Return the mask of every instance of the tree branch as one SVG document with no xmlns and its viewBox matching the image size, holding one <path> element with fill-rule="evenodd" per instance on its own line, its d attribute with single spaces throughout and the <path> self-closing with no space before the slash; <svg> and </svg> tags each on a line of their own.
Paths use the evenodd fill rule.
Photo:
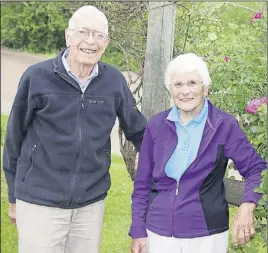
<svg viewBox="0 0 268 253">
<path fill-rule="evenodd" d="M 177 4 L 177 1 L 173 2 L 172 2 L 165 4 L 163 4 L 163 5 L 151 8 L 147 8 L 147 12 L 148 11 L 160 8 L 171 5 Z"/>
<path fill-rule="evenodd" d="M 234 3 L 230 2 L 227 2 L 223 4 L 230 4 L 236 7 L 240 7 L 254 12 L 256 13 L 259 12 L 255 10 L 250 8 L 249 7 Z"/>
<path fill-rule="evenodd" d="M 128 84 L 129 87 L 131 83 L 132 85 L 131 80 L 130 71 L 129 67 L 128 56 L 124 48 L 118 43 L 115 44 L 120 48 L 123 53 L 124 53 L 127 66 L 127 69 L 128 77 L 130 81 Z"/>
<path fill-rule="evenodd" d="M 140 79 L 143 74 L 144 70 L 144 67 L 140 72 L 138 76 L 138 77 L 130 84 L 135 83 Z M 138 86 L 139 87 L 136 87 L 132 93 L 135 95 L 137 92 L 142 86 L 142 82 L 140 82 Z"/>
<path fill-rule="evenodd" d="M 185 52 L 186 43 L 187 43 L 188 34 L 190 23 L 191 18 L 191 14 L 188 14 L 188 22 L 186 31 L 184 44 L 183 48 L 183 52 Z"/>
<path fill-rule="evenodd" d="M 139 13 L 143 10 L 143 6 L 141 6 L 140 9 L 135 12 L 133 12 L 130 16 L 129 14 L 128 18 L 117 23 L 117 25 L 128 22 L 130 20 L 134 18 L 139 14 L 141 14 Z"/>
</svg>

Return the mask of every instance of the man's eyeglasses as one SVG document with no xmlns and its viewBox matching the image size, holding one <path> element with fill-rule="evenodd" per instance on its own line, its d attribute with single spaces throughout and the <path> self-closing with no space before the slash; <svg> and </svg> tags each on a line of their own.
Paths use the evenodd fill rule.
<svg viewBox="0 0 268 253">
<path fill-rule="evenodd" d="M 74 31 L 75 35 L 78 39 L 85 40 L 87 40 L 90 35 L 92 35 L 92 37 L 95 41 L 100 42 L 105 42 L 108 38 L 108 36 L 106 34 L 99 32 L 95 30 L 86 29 L 80 28 L 76 29 L 68 29 Z"/>
</svg>

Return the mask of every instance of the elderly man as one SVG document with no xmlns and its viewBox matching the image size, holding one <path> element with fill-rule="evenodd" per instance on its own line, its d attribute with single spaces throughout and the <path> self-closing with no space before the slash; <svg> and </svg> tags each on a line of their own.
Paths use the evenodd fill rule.
<svg viewBox="0 0 268 253">
<path fill-rule="evenodd" d="M 122 74 L 115 68 L 99 61 L 109 43 L 108 32 L 108 23 L 104 14 L 93 6 L 84 6 L 77 10 L 69 21 L 69 26 L 66 30 L 66 43 L 68 48 L 61 51 L 56 58 L 39 63 L 28 68 L 21 78 L 8 123 L 4 151 L 4 168 L 8 189 L 8 196 L 11 204 L 9 214 L 11 221 L 16 222 L 19 238 L 19 253 L 99 253 L 100 240 L 104 208 L 104 201 L 111 184 L 109 170 L 111 159 L 111 150 L 110 135 L 117 116 L 127 139 L 133 142 L 137 150 L 139 150 L 146 124 L 146 119 L 138 110 L 133 97 Z"/>
<path fill-rule="evenodd" d="M 146 128 L 140 153 L 138 166 L 132 198 L 132 222 L 130 233 L 132 240 L 131 252 L 136 253 L 226 253 L 228 245 L 228 225 L 229 217 L 228 206 L 225 196 L 223 180 L 227 165 L 228 159 L 232 159 L 240 173 L 246 178 L 245 191 L 233 225 L 233 237 L 235 244 L 239 238 L 241 243 L 247 242 L 254 233 L 253 212 L 261 196 L 253 191 L 255 187 L 259 185 L 261 177 L 261 171 L 266 168 L 266 163 L 256 152 L 244 134 L 235 118 L 217 108 L 206 98 L 211 81 L 207 67 L 201 58 L 194 54 L 190 53 L 176 57 L 169 65 L 166 72 L 166 85 L 170 92 L 174 102 L 174 106 L 168 110 L 151 117 Z M 156 185 L 156 196 L 149 202 L 152 180 Z"/>
</svg>

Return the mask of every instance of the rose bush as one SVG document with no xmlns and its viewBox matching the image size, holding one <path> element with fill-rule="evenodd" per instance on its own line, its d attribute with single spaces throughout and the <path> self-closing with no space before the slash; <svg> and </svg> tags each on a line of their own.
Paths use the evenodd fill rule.
<svg viewBox="0 0 268 253">
<path fill-rule="evenodd" d="M 254 99 L 248 103 L 248 104 L 245 109 L 248 113 L 255 114 L 256 114 L 259 107 L 265 104 L 267 105 L 267 97 L 261 97 L 263 98 Z"/>
<path fill-rule="evenodd" d="M 249 140 L 255 148 L 260 155 L 267 161 L 267 135 L 266 137 L 267 129 L 267 97 L 262 97 L 251 100 L 245 108 L 245 113 L 239 117 L 239 121 L 243 129 L 247 134 Z M 266 252 L 267 246 L 267 180 L 267 168 L 262 174 L 262 178 L 260 186 L 255 189 L 255 191 L 261 193 L 262 197 L 259 202 L 258 206 L 255 210 L 256 226 L 256 235 L 254 239 L 249 242 L 246 246 L 242 247 L 241 246 L 237 247 L 233 246 L 229 247 L 229 252 L 238 253 L 242 252 L 245 253 L 262 253 Z"/>
</svg>

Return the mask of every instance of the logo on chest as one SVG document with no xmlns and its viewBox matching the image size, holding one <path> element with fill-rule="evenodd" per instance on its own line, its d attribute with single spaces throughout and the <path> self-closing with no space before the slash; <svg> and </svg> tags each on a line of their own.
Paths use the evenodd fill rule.
<svg viewBox="0 0 268 253">
<path fill-rule="evenodd" d="M 88 100 L 90 104 L 104 104 L 104 100 L 92 99 L 90 99 Z"/>
</svg>

